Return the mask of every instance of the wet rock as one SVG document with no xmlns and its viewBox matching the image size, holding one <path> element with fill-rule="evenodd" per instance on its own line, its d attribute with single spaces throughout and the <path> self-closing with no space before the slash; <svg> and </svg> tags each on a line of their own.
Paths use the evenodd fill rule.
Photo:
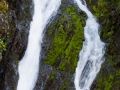
<svg viewBox="0 0 120 90">
<path fill-rule="evenodd" d="M 8 18 L 8 22 L 9 26 L 7 32 L 8 30 L 9 38 L 7 38 L 7 42 L 8 42 L 7 46 L 7 50 L 3 52 L 3 58 L 1 62 L 0 63 L 0 81 L 3 81 L 1 82 L 0 83 L 0 90 L 16 90 L 18 79 L 19 75 L 18 77 L 18 65 L 19 59 L 20 61 L 23 56 L 26 49 L 27 44 L 28 40 L 29 29 L 30 27 L 30 22 L 32 19 L 33 5 L 32 0 L 7 0 L 9 5 Z"/>
<path fill-rule="evenodd" d="M 0 62 L 2 59 L 2 51 L 0 51 Z"/>
<path fill-rule="evenodd" d="M 119 37 L 120 33 L 120 31 L 119 29 L 116 33 L 115 38 L 115 44 L 117 51 L 117 55 L 118 54 L 120 54 L 120 51 L 117 50 L 119 50 L 120 50 L 120 36 Z"/>
<path fill-rule="evenodd" d="M 5 22 L 5 18 L 4 14 L 0 14 L 0 31 L 3 26 Z"/>
</svg>

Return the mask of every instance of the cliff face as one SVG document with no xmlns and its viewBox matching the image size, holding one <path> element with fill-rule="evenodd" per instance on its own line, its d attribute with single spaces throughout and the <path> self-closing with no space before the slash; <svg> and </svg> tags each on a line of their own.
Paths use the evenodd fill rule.
<svg viewBox="0 0 120 90">
<path fill-rule="evenodd" d="M 119 49 L 119 43 L 120 37 L 118 35 L 120 31 L 120 26 L 119 28 L 120 22 L 120 1 L 118 0 L 97 0 L 96 3 L 94 1 L 90 2 L 91 1 L 87 0 L 89 3 L 88 7 L 89 6 L 90 7 L 94 14 L 98 19 L 100 23 L 101 27 L 101 36 L 102 40 L 106 43 L 106 48 L 105 61 L 102 66 L 100 72 L 96 78 L 96 79 L 91 88 L 91 90 L 118 90 L 120 89 L 119 84 L 120 86 L 120 66 L 120 59 L 119 54 L 120 56 Z"/>
<path fill-rule="evenodd" d="M 6 47 L 3 53 L 2 52 L 3 57 L 0 63 L 0 81 L 1 79 L 0 85 L 0 89 L 3 90 L 16 90 L 17 83 L 18 79 L 18 71 L 17 73 L 18 62 L 22 57 L 24 54 L 27 44 L 27 39 L 30 26 L 30 21 L 32 20 L 31 16 L 32 18 L 33 9 L 33 5 L 32 1 L 28 0 L 7 0 L 8 6 L 7 17 L 6 19 L 7 23 L 6 33 L 7 32 L 6 40 L 3 41 L 6 43 Z M 4 0 L 2 1 L 6 2 Z"/>
<path fill-rule="evenodd" d="M 3 0 L 1 0 L 0 3 L 0 88 L 2 88 L 4 84 L 3 85 L 4 77 L 4 73 L 3 75 L 4 69 L 3 71 L 4 66 L 3 62 L 5 61 L 2 60 L 3 56 L 2 54 L 3 54 L 5 50 L 6 52 L 6 46 L 7 42 L 6 44 L 7 40 L 7 32 L 8 24 L 7 20 L 8 14 L 7 16 L 8 7 L 7 3 Z"/>
<path fill-rule="evenodd" d="M 52 23 L 48 24 L 48 25 L 45 30 L 45 35 L 43 39 L 41 57 L 40 67 L 38 80 L 34 90 L 75 90 L 73 80 L 74 82 L 74 72 L 77 64 L 79 51 L 80 51 L 82 47 L 82 43 L 84 40 L 83 31 L 84 33 L 83 28 L 85 25 L 85 21 L 86 17 L 84 13 L 78 9 L 73 0 L 62 0 L 62 3 L 57 15 L 52 19 Z M 4 22 L 0 23 L 0 29 L 2 28 L 2 36 L 0 37 L 3 41 L 4 43 L 0 44 L 0 46 L 2 46 L 0 66 L 0 89 L 3 90 L 16 90 L 17 83 L 18 79 L 18 71 L 17 73 L 18 61 L 23 57 L 27 44 L 27 40 L 29 32 L 30 24 L 31 19 L 32 21 L 33 9 L 33 5 L 32 0 L 7 0 L 8 4 L 8 9 L 5 9 L 5 12 L 0 13 L 0 20 L 2 18 L 7 21 L 5 30 L 3 27 Z M 96 17 L 101 26 L 100 28 L 101 32 L 101 37 L 102 41 L 106 43 L 106 48 L 105 61 L 102 66 L 100 72 L 96 78 L 91 88 L 91 90 L 119 90 L 120 88 L 120 50 L 119 52 L 120 46 L 120 26 L 119 28 L 120 22 L 120 1 L 118 0 L 86 0 L 88 6 L 92 12 Z M 5 19 L 3 18 L 6 17 Z M 4 45 L 6 42 L 5 46 Z"/>
<path fill-rule="evenodd" d="M 119 28 L 120 22 L 120 1 L 118 0 L 98 0 L 96 4 L 94 5 L 90 5 L 90 3 L 92 4 L 93 2 L 89 2 L 91 1 L 87 0 L 89 3 L 88 7 L 89 6 L 95 15 L 98 19 L 101 25 L 101 36 L 102 40 L 106 43 L 106 48 L 105 61 L 102 66 L 100 72 L 96 78 L 96 79 L 92 87 L 92 90 L 119 90 L 120 88 L 120 70 L 120 54 L 119 50 L 120 46 L 119 41 L 120 43 L 120 36 L 118 36 L 120 33 L 120 26 Z"/>
</svg>

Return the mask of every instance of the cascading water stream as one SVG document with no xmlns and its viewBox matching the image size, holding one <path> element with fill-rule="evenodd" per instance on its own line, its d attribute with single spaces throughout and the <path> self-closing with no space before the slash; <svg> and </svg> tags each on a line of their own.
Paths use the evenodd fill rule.
<svg viewBox="0 0 120 90">
<path fill-rule="evenodd" d="M 76 90 L 90 90 L 90 87 L 95 78 L 99 71 L 104 60 L 103 58 L 104 54 L 104 48 L 105 44 L 100 40 L 98 29 L 99 31 L 99 25 L 96 21 L 95 17 L 92 14 L 88 9 L 86 5 L 86 2 L 84 1 L 79 0 L 75 0 L 75 1 L 78 5 L 79 8 L 87 14 L 86 26 L 84 28 L 84 33 L 85 41 L 83 42 L 83 46 L 81 51 L 79 55 L 79 59 L 78 64 L 76 70 L 75 76 L 75 80 L 74 81 Z"/>
<path fill-rule="evenodd" d="M 33 21 L 31 23 L 29 34 L 28 43 L 26 51 L 24 56 L 20 62 L 19 63 L 18 71 L 19 73 L 19 78 L 18 83 L 17 90 L 33 90 L 34 86 L 35 86 L 38 74 L 39 68 L 39 62 L 41 47 L 42 39 L 43 35 L 43 31 L 50 20 L 51 17 L 56 14 L 56 12 L 59 7 L 61 3 L 61 0 L 34 0 L 34 10 Z"/>
</svg>

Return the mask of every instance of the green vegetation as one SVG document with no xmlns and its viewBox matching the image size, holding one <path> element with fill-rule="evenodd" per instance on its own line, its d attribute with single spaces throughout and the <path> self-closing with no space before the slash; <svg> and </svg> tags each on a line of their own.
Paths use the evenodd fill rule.
<svg viewBox="0 0 120 90">
<path fill-rule="evenodd" d="M 8 20 L 7 16 L 8 18 L 7 10 L 8 12 L 8 6 L 5 0 L 0 0 L 0 14 L 4 14 L 5 16 L 5 23 L 0 31 L 0 51 L 4 50 L 5 52 L 6 48 L 6 40 L 4 40 L 1 38 L 5 35 L 7 35 L 7 30 L 6 29 L 7 25 L 6 27 L 7 23 L 7 18 Z"/>
<path fill-rule="evenodd" d="M 69 80 L 69 78 L 65 78 L 64 81 L 63 85 L 61 89 L 62 90 L 66 90 L 69 85 L 70 85 Z"/>
<path fill-rule="evenodd" d="M 54 80 L 56 73 L 57 72 L 53 71 L 50 76 L 50 79 L 48 80 L 53 81 Z"/>
<path fill-rule="evenodd" d="M 120 75 L 119 71 L 120 72 L 119 68 L 116 68 L 116 64 L 117 62 L 115 61 L 117 57 L 117 55 L 115 43 L 115 35 L 118 30 L 120 30 L 119 28 L 116 28 L 117 24 L 117 17 L 119 16 L 120 12 L 119 8 L 120 6 L 120 1 L 118 0 L 98 0 L 96 4 L 93 6 L 91 5 L 93 11 L 95 16 L 99 19 L 100 23 L 102 22 L 101 26 L 100 30 L 101 28 L 101 38 L 105 41 L 107 42 L 108 46 L 105 47 L 107 47 L 106 56 L 105 54 L 106 59 L 105 62 L 102 67 L 99 74 L 98 74 L 96 82 L 95 90 L 115 90 L 120 89 Z M 92 1 L 91 4 L 93 3 Z"/>
<path fill-rule="evenodd" d="M 7 17 L 8 5 L 5 0 L 0 0 L 0 13 L 4 13 Z"/>
<path fill-rule="evenodd" d="M 119 10 L 120 10 L 120 2 L 119 0 L 117 4 L 119 5 L 117 5 Z"/>
<path fill-rule="evenodd" d="M 47 30 L 48 32 L 47 33 L 49 37 L 53 37 L 54 38 L 52 44 L 51 49 L 47 54 L 47 60 L 43 63 L 47 64 L 52 65 L 52 66 L 57 68 L 62 71 L 73 72 L 74 72 L 77 64 L 78 59 L 78 55 L 82 47 L 82 43 L 84 38 L 83 35 L 83 28 L 85 23 L 84 20 L 83 16 L 79 16 L 79 14 L 76 8 L 74 7 L 67 7 L 66 10 L 66 14 L 70 15 L 68 16 L 61 15 L 60 20 L 59 20 L 52 24 L 48 30 Z M 55 35 L 52 34 L 55 33 Z"/>
<path fill-rule="evenodd" d="M 0 39 L 0 49 L 4 50 L 5 52 L 6 48 L 6 44 L 3 42 L 4 41 Z"/>
<path fill-rule="evenodd" d="M 99 88 L 104 88 L 104 90 L 111 90 L 111 89 L 113 86 L 114 77 L 111 73 L 108 77 L 104 76 L 103 80 L 102 78 L 97 81 L 98 85 L 97 83 L 97 87 L 96 90 L 102 90 Z M 100 75 L 100 77 L 101 77 L 101 76 Z"/>
<path fill-rule="evenodd" d="M 104 0 L 98 0 L 97 5 L 98 6 L 93 6 L 93 11 L 95 12 L 95 16 L 98 18 L 103 16 L 107 16 L 105 15 L 108 14 L 107 9 L 107 2 Z"/>
<path fill-rule="evenodd" d="M 115 79 L 114 74 L 115 76 L 114 72 L 110 73 L 104 72 L 104 68 L 106 67 L 102 67 L 101 70 L 101 71 L 98 76 L 97 84 L 96 85 L 96 89 L 94 90 L 102 90 L 100 89 L 107 90 L 111 90 L 112 86 L 113 88 L 114 81 L 114 77 Z M 108 64 L 111 64 L 109 62 L 105 63 L 109 65 L 107 66 L 113 66 Z M 113 63 L 113 62 L 112 61 L 112 63 Z"/>
</svg>

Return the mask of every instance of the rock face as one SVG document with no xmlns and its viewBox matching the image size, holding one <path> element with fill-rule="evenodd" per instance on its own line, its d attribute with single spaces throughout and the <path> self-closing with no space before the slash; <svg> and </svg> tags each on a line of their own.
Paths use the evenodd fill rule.
<svg viewBox="0 0 120 90">
<path fill-rule="evenodd" d="M 119 49 L 119 39 L 118 41 L 119 36 L 118 35 L 120 31 L 120 26 L 119 28 L 120 22 L 120 1 L 118 0 L 112 1 L 114 0 L 96 0 L 97 4 L 95 5 L 89 5 L 100 22 L 101 26 L 101 37 L 106 44 L 106 48 L 105 61 L 102 66 L 100 72 L 96 78 L 96 79 L 91 88 L 91 90 L 118 90 L 120 89 L 119 84 L 120 86 L 120 70 L 119 63 L 120 59 L 119 54 L 120 56 Z M 89 2 L 89 0 L 87 1 L 92 4 L 94 2 Z"/>
<path fill-rule="evenodd" d="M 5 22 L 5 18 L 4 14 L 0 14 L 0 30 L 2 28 Z"/>
<path fill-rule="evenodd" d="M 50 24 L 46 27 L 44 34 L 45 34 L 43 39 L 41 56 L 40 63 L 40 68 L 39 73 L 38 80 L 34 89 L 35 90 L 75 90 L 74 85 L 74 72 L 77 64 L 79 51 L 82 47 L 82 43 L 84 40 L 83 32 L 83 28 L 85 25 L 85 19 L 86 17 L 84 13 L 80 11 L 74 3 L 74 0 L 62 0 L 62 4 L 57 14 Z M 100 72 L 96 78 L 96 79 L 91 87 L 91 90 L 120 90 L 120 50 L 119 52 L 120 46 L 120 11 L 120 1 L 118 0 L 86 0 L 88 6 L 94 15 L 97 17 L 100 24 L 101 25 L 100 30 L 101 28 L 101 36 L 102 40 L 106 43 L 106 49 L 105 60 L 104 64 L 103 64 Z M 0 90 L 16 90 L 17 83 L 18 79 L 18 74 L 17 69 L 19 60 L 23 57 L 27 44 L 30 25 L 30 21 L 32 20 L 33 10 L 33 5 L 32 0 L 7 0 L 8 4 L 9 4 L 8 17 L 8 25 L 9 23 L 8 31 L 9 37 L 7 37 L 7 46 L 6 51 L 3 52 L 2 57 L 3 57 L 1 61 L 0 62 Z M 2 28 L 4 16 L 0 13 L 0 28 Z"/>
<path fill-rule="evenodd" d="M 0 14 L 0 37 L 5 36 L 5 35 L 3 35 L 4 34 L 4 32 L 2 28 L 4 27 L 5 24 L 5 15 L 3 13 L 2 14 Z M 0 61 L 2 60 L 2 52 L 4 51 L 1 49 L 1 47 L 0 47 Z M 0 40 L 0 42 L 2 42 L 2 39 Z M 1 46 L 1 45 L 0 46 Z"/>
<path fill-rule="evenodd" d="M 9 27 L 7 33 L 8 31 L 9 37 L 7 39 L 7 49 L 3 54 L 3 58 L 1 62 L 0 63 L 0 80 L 3 82 L 0 82 L 0 89 L 3 90 L 16 90 L 17 83 L 18 79 L 18 71 L 17 73 L 18 62 L 22 57 L 24 54 L 27 44 L 27 39 L 29 31 L 30 26 L 30 22 L 32 19 L 33 9 L 33 5 L 32 1 L 28 0 L 8 0 L 9 7 L 8 14 L 8 21 Z"/>
</svg>

